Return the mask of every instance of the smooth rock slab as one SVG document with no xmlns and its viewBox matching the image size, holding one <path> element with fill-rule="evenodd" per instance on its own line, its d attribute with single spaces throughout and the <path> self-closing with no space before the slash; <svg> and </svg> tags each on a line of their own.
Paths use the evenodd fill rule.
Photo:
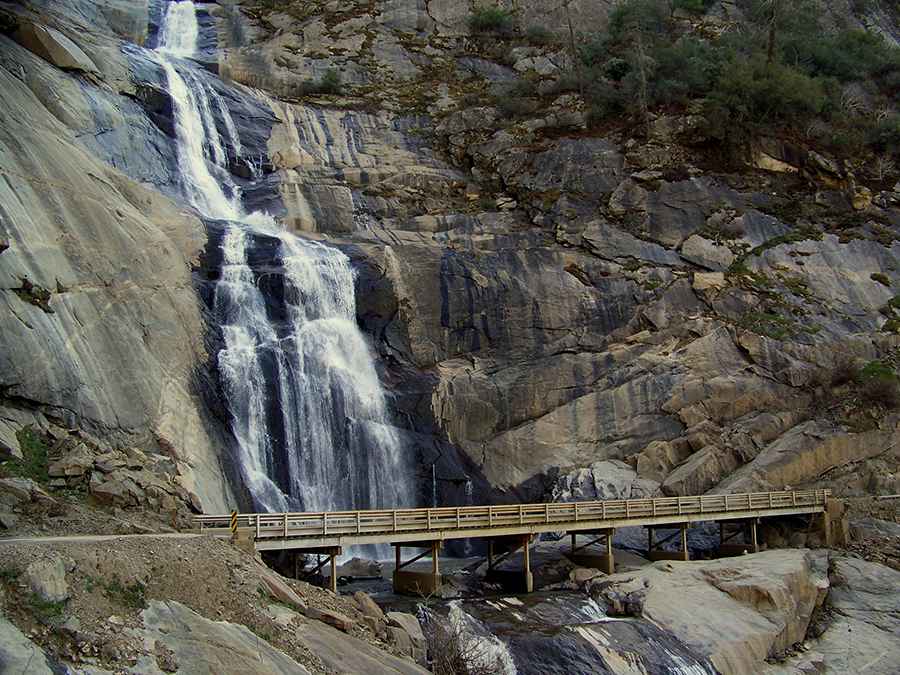
<svg viewBox="0 0 900 675">
<path fill-rule="evenodd" d="M 13 37 L 20 44 L 45 60 L 62 69 L 96 73 L 98 69 L 91 59 L 70 39 L 55 29 L 32 23 L 25 23 L 19 27 Z"/>
<path fill-rule="evenodd" d="M 243 675 L 247 673 L 258 675 L 309 675 L 307 669 L 257 636 L 244 626 L 223 622 L 215 622 L 205 618 L 181 604 L 173 601 L 152 601 L 147 609 L 142 612 L 147 638 L 150 642 L 157 641 L 173 652 L 179 667 L 178 672 L 183 675 Z"/>
<path fill-rule="evenodd" d="M 18 675 L 52 675 L 53 673 L 42 650 L 28 639 L 18 628 L 0 615 L 0 673 L 14 673 Z"/>
</svg>

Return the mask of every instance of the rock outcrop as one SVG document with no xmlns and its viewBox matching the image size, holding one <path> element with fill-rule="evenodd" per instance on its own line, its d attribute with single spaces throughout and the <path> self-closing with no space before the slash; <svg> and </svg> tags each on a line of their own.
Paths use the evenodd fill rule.
<svg viewBox="0 0 900 675">
<path fill-rule="evenodd" d="M 594 580 L 589 591 L 615 613 L 642 617 L 663 628 L 713 664 L 719 672 L 757 674 L 767 658 L 780 656 L 795 644 L 804 640 L 814 612 L 824 604 L 829 587 L 827 553 L 792 549 L 791 551 L 775 551 L 712 562 L 671 562 L 657 563 L 637 571 Z"/>
</svg>

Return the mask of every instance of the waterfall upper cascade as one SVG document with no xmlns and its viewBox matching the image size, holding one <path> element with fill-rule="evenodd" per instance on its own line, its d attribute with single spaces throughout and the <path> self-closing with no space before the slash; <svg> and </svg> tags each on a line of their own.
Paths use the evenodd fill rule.
<svg viewBox="0 0 900 675">
<path fill-rule="evenodd" d="M 228 171 L 228 151 L 240 155 L 241 143 L 226 103 L 208 82 L 210 76 L 189 59 L 197 49 L 199 28 L 194 3 L 185 1 L 168 3 L 155 56 L 164 69 L 176 119 L 178 169 L 184 198 L 209 220 L 224 221 L 221 276 L 216 285 L 213 310 L 225 345 L 218 355 L 218 367 L 240 455 L 240 470 L 257 508 L 270 511 L 347 509 L 410 505 L 411 481 L 397 433 L 387 422 L 385 397 L 367 344 L 355 321 L 354 273 L 346 256 L 339 250 L 300 238 L 277 227 L 272 217 L 243 209 L 240 189 Z M 263 270 L 256 263 L 263 253 L 269 255 Z"/>
</svg>

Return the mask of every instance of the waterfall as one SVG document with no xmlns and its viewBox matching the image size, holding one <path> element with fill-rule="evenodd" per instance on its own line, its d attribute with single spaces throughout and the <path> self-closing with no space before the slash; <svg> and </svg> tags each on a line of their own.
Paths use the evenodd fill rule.
<svg viewBox="0 0 900 675">
<path fill-rule="evenodd" d="M 244 211 L 239 187 L 229 171 L 228 149 L 239 158 L 243 148 L 233 118 L 211 77 L 190 60 L 198 42 L 198 23 L 193 2 L 185 1 L 168 4 L 155 55 L 165 72 L 176 120 L 177 159 L 183 196 L 206 218 L 223 222 L 221 274 L 214 291 L 213 314 L 220 328 L 224 345 L 216 358 L 236 443 L 242 477 L 258 508 L 269 511 L 353 509 L 410 506 L 412 482 L 398 436 L 389 424 L 385 397 L 366 340 L 357 327 L 353 270 L 346 255 L 337 249 L 303 239 L 278 228 L 269 215 Z"/>
</svg>

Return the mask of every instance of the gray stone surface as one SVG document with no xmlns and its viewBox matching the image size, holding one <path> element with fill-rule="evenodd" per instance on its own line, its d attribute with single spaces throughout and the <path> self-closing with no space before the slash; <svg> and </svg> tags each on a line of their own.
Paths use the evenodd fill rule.
<svg viewBox="0 0 900 675">
<path fill-rule="evenodd" d="M 52 675 L 53 671 L 40 647 L 33 643 L 13 624 L 4 617 L 0 615 L 0 672 L 21 675 Z"/>
<path fill-rule="evenodd" d="M 160 642 L 173 652 L 178 665 L 178 672 L 186 675 L 243 674 L 250 672 L 266 675 L 303 675 L 309 671 L 242 625 L 210 621 L 177 602 L 152 601 L 142 614 L 147 640 Z"/>
<path fill-rule="evenodd" d="M 222 510 L 231 501 L 208 424 L 192 382 L 192 371 L 205 354 L 199 302 L 192 286 L 190 264 L 205 241 L 202 224 L 156 192 L 141 186 L 88 154 L 66 123 L 79 126 L 88 112 L 81 88 L 71 81 L 51 95 L 44 87 L 54 78 L 53 69 L 5 37 L 0 37 L 4 59 L 0 64 L 0 85 L 5 93 L 0 108 L 0 166 L 6 179 L 0 187 L 0 236 L 11 243 L 0 257 L 0 310 L 11 320 L 0 322 L 0 384 L 6 395 L 45 406 L 44 411 L 104 436 L 108 441 L 125 440 L 154 444 L 162 439 L 194 467 L 184 479 L 211 509 Z M 15 291 L 25 279 L 51 292 L 46 310 L 22 300 Z M 17 75 L 19 64 L 36 76 L 28 80 L 32 90 Z"/>
<path fill-rule="evenodd" d="M 24 572 L 24 577 L 33 592 L 46 602 L 57 603 L 67 600 L 70 594 L 66 578 L 66 563 L 59 557 L 54 555 L 49 558 L 35 561 L 28 565 Z"/>
</svg>

